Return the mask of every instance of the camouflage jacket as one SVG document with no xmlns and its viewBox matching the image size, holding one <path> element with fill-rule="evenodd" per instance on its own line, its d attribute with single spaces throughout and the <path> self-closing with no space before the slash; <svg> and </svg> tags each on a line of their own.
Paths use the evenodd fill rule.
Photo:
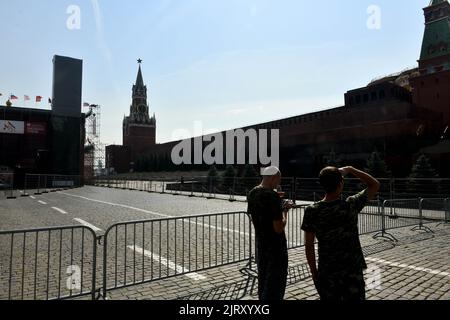
<svg viewBox="0 0 450 320">
<path fill-rule="evenodd" d="M 344 200 L 338 200 L 330 202 L 321 201 L 306 208 L 301 230 L 314 233 L 318 241 L 319 257 L 318 265 L 319 273 L 334 274 L 344 272 L 350 273 L 360 271 L 367 268 L 360 243 L 358 229 L 358 215 L 362 210 L 368 201 L 367 189 L 361 192 Z"/>
</svg>

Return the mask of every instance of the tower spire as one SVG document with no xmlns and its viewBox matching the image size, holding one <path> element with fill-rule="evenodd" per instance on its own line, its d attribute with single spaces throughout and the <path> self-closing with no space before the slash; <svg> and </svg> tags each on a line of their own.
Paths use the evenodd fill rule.
<svg viewBox="0 0 450 320">
<path fill-rule="evenodd" d="M 141 69 L 142 59 L 138 59 L 137 61 L 139 65 L 139 67 L 136 81 L 135 85 L 138 86 L 144 87 L 144 83 Z"/>
<path fill-rule="evenodd" d="M 156 117 L 149 118 L 149 105 L 147 102 L 147 88 L 144 82 L 141 69 L 142 59 L 137 60 L 139 66 L 136 81 L 132 89 L 132 103 L 130 107 L 130 115 L 123 120 L 123 144 L 130 147 L 131 160 L 136 162 L 139 155 L 144 153 L 148 147 L 155 145 L 156 139 Z"/>
</svg>

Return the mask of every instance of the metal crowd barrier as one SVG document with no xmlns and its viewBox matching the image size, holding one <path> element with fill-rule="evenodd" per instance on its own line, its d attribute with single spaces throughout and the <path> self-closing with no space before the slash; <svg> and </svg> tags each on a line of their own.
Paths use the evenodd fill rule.
<svg viewBox="0 0 450 320">
<path fill-rule="evenodd" d="M 430 228 L 424 225 L 426 223 L 441 221 L 446 221 L 448 214 L 448 199 L 440 198 L 430 198 L 428 199 L 420 198 L 418 199 L 403 199 L 385 200 L 383 203 L 381 213 L 381 225 L 379 230 L 374 236 L 374 238 L 382 237 L 396 242 L 397 240 L 394 236 L 387 231 L 393 229 L 411 226 L 415 226 L 411 230 L 424 230 L 427 232 L 433 232 Z"/>
<path fill-rule="evenodd" d="M 94 182 L 94 186 L 98 186 L 103 187 L 120 189 L 127 190 L 135 190 L 145 192 L 165 193 L 165 182 L 163 181 L 132 180 L 120 179 L 96 179 Z"/>
<path fill-rule="evenodd" d="M 236 196 L 246 196 L 251 189 L 260 183 L 260 178 L 223 178 L 220 180 L 213 180 L 203 177 L 198 177 L 185 182 L 182 178 L 169 181 L 163 178 L 155 181 L 147 180 L 133 180 L 114 178 L 98 178 L 94 179 L 93 185 L 102 187 L 117 188 L 150 192 L 168 193 L 176 195 L 185 195 L 191 197 L 197 196 L 209 199 L 222 199 L 232 201 L 237 201 Z M 294 199 L 295 195 L 295 189 L 294 178 L 282 178 L 282 187 L 289 199 Z M 159 181 L 159 189 L 154 185 Z"/>
<path fill-rule="evenodd" d="M 381 230 L 382 224 L 382 203 L 380 199 L 376 199 L 378 200 L 373 200 L 368 203 L 363 209 L 358 218 L 358 226 L 360 235 L 370 234 Z"/>
<path fill-rule="evenodd" d="M 450 178 L 425 178 L 421 179 L 399 178 L 380 178 L 378 179 L 381 183 L 381 188 L 379 192 L 380 196 L 384 199 L 416 199 L 420 197 L 427 198 L 443 198 L 450 194 Z M 317 197 L 314 198 L 315 195 L 320 197 L 323 193 L 323 189 L 320 185 L 318 178 L 295 178 L 294 183 L 295 188 L 294 189 L 297 200 L 298 199 L 310 201 L 316 201 Z M 351 194 L 361 190 L 361 183 L 359 179 L 353 178 L 346 178 L 345 181 L 344 193 L 348 193 Z"/>
<path fill-rule="evenodd" d="M 301 225 L 304 217 L 304 213 L 307 205 L 299 205 L 301 206 L 296 206 L 291 209 L 288 213 L 288 218 L 285 230 L 288 248 L 289 249 L 299 248 L 304 245 L 304 233 L 301 229 Z"/>
<path fill-rule="evenodd" d="M 94 300 L 96 289 L 96 263 L 97 249 L 95 232 L 85 226 L 73 226 L 69 227 L 59 227 L 9 231 L 0 231 L 0 258 L 0 300 L 42 300 L 65 299 L 90 295 Z"/>
<path fill-rule="evenodd" d="M 169 180 L 166 178 L 151 178 L 154 180 L 162 181 L 166 186 L 165 191 L 180 194 L 191 195 L 200 193 L 229 196 L 232 201 L 237 196 L 246 196 L 247 192 L 260 183 L 260 178 L 230 177 L 221 177 L 213 178 L 204 177 L 186 178 L 191 181 L 183 182 L 184 178 L 181 177 Z M 416 199 L 421 196 L 425 198 L 435 198 L 446 197 L 450 191 L 450 179 L 402 179 L 398 178 L 392 179 L 380 178 L 381 183 L 380 196 L 384 199 Z M 283 177 L 281 185 L 288 198 L 297 200 L 316 201 L 323 195 L 323 189 L 320 185 L 317 178 L 301 178 Z M 136 180 L 132 180 L 128 182 L 126 178 L 106 177 L 103 177 L 94 179 L 94 184 L 105 186 L 111 185 L 111 180 L 116 179 L 126 186 L 127 189 L 137 190 L 144 189 L 136 186 Z M 345 194 L 353 194 L 362 189 L 361 181 L 355 178 L 347 178 L 344 191 Z M 134 181 L 134 186 L 129 182 Z M 138 179 L 138 181 L 143 181 L 143 179 Z"/>
<path fill-rule="evenodd" d="M 429 198 L 425 199 L 420 197 L 419 204 L 419 225 L 414 228 L 414 230 L 424 230 L 428 232 L 432 232 L 431 229 L 424 225 L 424 222 L 443 221 L 447 221 L 448 209 L 448 199 L 436 198 Z"/>
<path fill-rule="evenodd" d="M 103 298 L 107 297 L 107 291 L 150 282 L 180 275 L 186 275 L 195 279 L 202 279 L 196 272 L 247 260 L 252 256 L 253 233 L 251 224 L 246 212 L 234 212 L 152 220 L 126 222 L 113 225 L 106 232 L 103 238 L 104 251 L 103 266 Z"/>
<path fill-rule="evenodd" d="M 59 191 L 79 187 L 81 186 L 81 177 L 76 175 L 71 176 L 69 175 L 42 174 L 25 174 L 24 185 L 22 196 L 29 196 L 30 193 L 37 195 L 40 195 L 44 193 Z"/>
<path fill-rule="evenodd" d="M 90 295 L 92 299 L 99 297 L 107 298 L 109 291 L 182 275 L 199 280 L 203 277 L 196 272 L 240 262 L 247 262 L 246 271 L 255 271 L 255 252 L 254 248 L 255 234 L 251 218 L 246 212 L 221 213 L 117 223 L 108 228 L 104 235 L 97 237 L 92 229 L 82 226 L 48 228 L 0 232 L 0 287 L 6 289 L 0 292 L 0 299 L 66 299 Z M 375 233 L 374 238 L 383 237 L 395 242 L 398 240 L 387 231 L 397 228 L 415 226 L 413 230 L 432 231 L 424 224 L 440 221 L 447 222 L 449 217 L 449 199 L 420 199 L 371 201 L 359 215 L 359 235 Z M 301 226 L 304 217 L 306 205 L 296 206 L 289 212 L 286 233 L 288 250 L 304 246 L 304 236 Z M 98 245 L 102 245 L 102 270 L 101 285 L 96 285 L 97 255 Z M 151 189 L 149 184 L 145 184 L 142 188 Z M 110 180 L 109 185 L 118 185 Z"/>
</svg>

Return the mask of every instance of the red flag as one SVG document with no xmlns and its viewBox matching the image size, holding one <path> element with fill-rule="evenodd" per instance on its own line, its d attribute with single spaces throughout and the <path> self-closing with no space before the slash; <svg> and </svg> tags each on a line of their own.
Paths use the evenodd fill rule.
<svg viewBox="0 0 450 320">
<path fill-rule="evenodd" d="M 17 96 L 13 95 L 11 95 L 10 98 L 10 100 L 16 100 L 19 98 Z"/>
<path fill-rule="evenodd" d="M 29 101 L 30 99 L 31 98 L 27 95 L 24 95 L 24 101 Z"/>
<path fill-rule="evenodd" d="M 42 98 L 41 96 L 36 96 L 36 101 L 37 103 L 41 102 Z"/>
</svg>

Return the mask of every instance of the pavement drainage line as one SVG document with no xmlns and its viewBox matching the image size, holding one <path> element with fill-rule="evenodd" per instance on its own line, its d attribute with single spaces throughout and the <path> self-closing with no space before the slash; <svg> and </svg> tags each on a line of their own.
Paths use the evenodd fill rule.
<svg viewBox="0 0 450 320">
<path fill-rule="evenodd" d="M 74 220 L 85 226 L 90 228 L 95 232 L 99 232 L 103 231 L 103 230 L 89 223 L 82 219 L 78 218 L 74 218 Z"/>
<path fill-rule="evenodd" d="M 53 207 L 51 208 L 61 213 L 62 214 L 69 214 L 67 212 L 61 209 L 56 207 Z"/>
<path fill-rule="evenodd" d="M 161 264 L 179 273 L 187 273 L 185 276 L 192 279 L 193 280 L 198 281 L 207 279 L 208 278 L 204 276 L 197 273 L 188 273 L 190 271 L 187 269 L 182 267 L 167 259 L 142 248 L 138 246 L 131 245 L 127 246 L 130 250 L 134 250 L 137 253 L 142 255 L 143 254 L 147 257 L 152 259 L 158 262 L 160 261 Z"/>
<path fill-rule="evenodd" d="M 43 201 L 40 200 L 37 202 L 43 205 L 47 205 L 47 203 Z"/>
<path fill-rule="evenodd" d="M 427 268 L 419 267 L 413 265 L 409 265 L 385 260 L 376 258 L 366 258 L 367 261 L 371 261 L 371 262 L 384 264 L 390 266 L 401 268 L 406 268 L 414 270 L 442 276 L 449 277 L 450 277 L 450 273 L 441 271 L 439 270 L 435 270 Z"/>
</svg>

